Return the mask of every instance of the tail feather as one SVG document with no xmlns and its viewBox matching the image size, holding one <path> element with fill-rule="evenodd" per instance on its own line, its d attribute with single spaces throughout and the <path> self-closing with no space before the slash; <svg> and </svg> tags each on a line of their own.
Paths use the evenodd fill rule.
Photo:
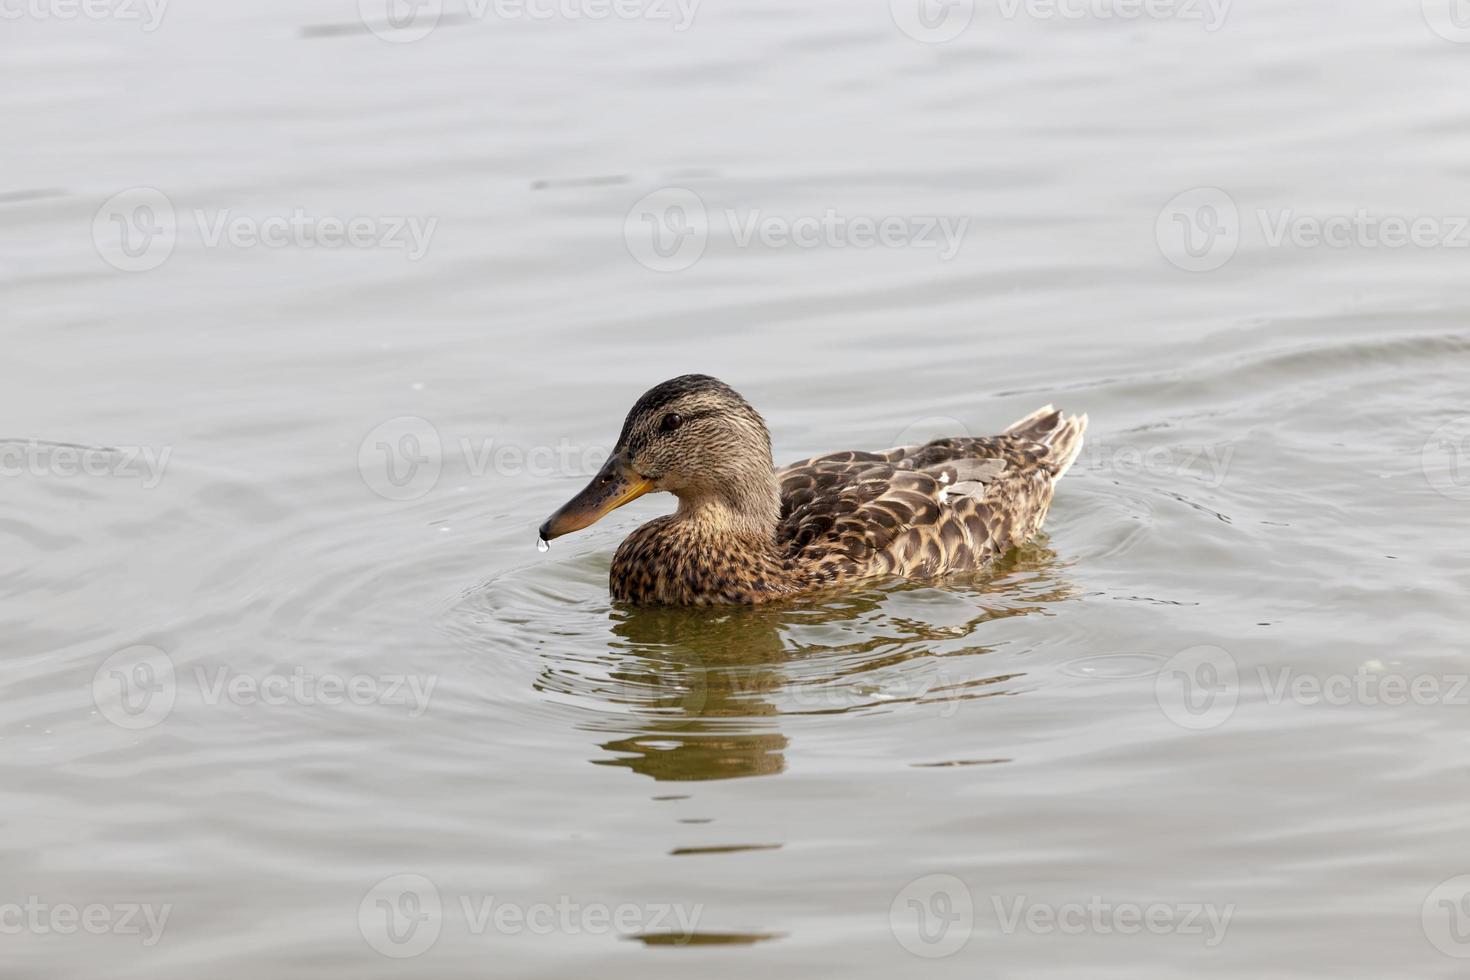
<svg viewBox="0 0 1470 980">
<path fill-rule="evenodd" d="M 1059 479 L 1071 466 L 1081 452 L 1084 434 L 1088 421 L 1087 415 L 1065 417 L 1051 405 L 1047 405 L 1013 424 L 1005 430 L 1006 434 L 1048 446 L 1051 450 L 1047 461 L 1056 467 L 1055 479 Z"/>
<path fill-rule="evenodd" d="M 1037 442 L 1044 442 L 1049 435 L 1054 432 L 1061 422 L 1061 413 L 1055 409 L 1053 405 L 1048 404 L 1014 423 L 1005 429 L 1005 434 Z"/>
<path fill-rule="evenodd" d="M 1070 468 L 1079 456 L 1083 447 L 1084 435 L 1088 422 L 1088 415 L 1069 416 L 1048 442 L 1052 450 L 1050 458 L 1057 466 L 1056 479 L 1060 479 Z"/>
</svg>

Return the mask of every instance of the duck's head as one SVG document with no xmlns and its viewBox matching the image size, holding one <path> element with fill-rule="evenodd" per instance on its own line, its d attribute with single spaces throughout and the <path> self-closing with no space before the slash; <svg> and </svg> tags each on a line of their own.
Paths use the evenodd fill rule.
<svg viewBox="0 0 1470 980">
<path fill-rule="evenodd" d="M 545 541 L 587 527 L 615 509 L 647 493 L 666 490 L 680 498 L 680 514 L 703 514 L 734 529 L 762 532 L 774 526 L 780 505 L 773 474 L 770 438 L 762 418 L 737 392 L 717 379 L 704 375 L 684 375 L 660 384 L 639 398 L 627 415 L 615 449 L 591 482 L 540 527 L 540 537 Z"/>
</svg>

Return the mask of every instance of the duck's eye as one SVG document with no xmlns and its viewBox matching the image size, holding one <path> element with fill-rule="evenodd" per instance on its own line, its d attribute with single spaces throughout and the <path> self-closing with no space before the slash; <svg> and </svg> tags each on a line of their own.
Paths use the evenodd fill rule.
<svg viewBox="0 0 1470 980">
<path fill-rule="evenodd" d="M 661 431 L 666 432 L 671 432 L 681 427 L 684 420 L 678 413 L 671 413 L 663 417 L 660 424 Z"/>
</svg>

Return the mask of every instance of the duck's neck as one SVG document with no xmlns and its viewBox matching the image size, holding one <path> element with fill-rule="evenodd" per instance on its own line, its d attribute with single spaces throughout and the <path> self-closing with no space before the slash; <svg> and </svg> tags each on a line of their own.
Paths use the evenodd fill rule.
<svg viewBox="0 0 1470 980">
<path fill-rule="evenodd" d="M 773 473 L 768 471 L 758 478 L 722 487 L 716 492 L 679 495 L 679 505 L 673 517 L 687 528 L 699 532 L 699 537 L 718 541 L 727 537 L 734 546 L 745 547 L 758 544 L 765 548 L 774 548 L 776 532 L 781 508 L 779 489 Z"/>
</svg>

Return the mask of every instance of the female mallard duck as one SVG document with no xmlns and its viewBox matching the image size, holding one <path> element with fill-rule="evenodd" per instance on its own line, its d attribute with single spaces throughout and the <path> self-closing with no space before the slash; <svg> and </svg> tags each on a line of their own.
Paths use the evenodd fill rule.
<svg viewBox="0 0 1470 980">
<path fill-rule="evenodd" d="M 1048 405 L 991 438 L 950 438 L 879 452 L 837 452 L 774 469 L 769 435 L 761 416 L 734 390 L 713 377 L 685 374 L 644 393 L 629 412 L 612 455 L 588 486 L 540 526 L 542 541 L 585 528 L 618 507 L 650 491 L 667 491 L 679 498 L 677 511 L 642 525 L 618 548 L 609 574 L 612 598 L 638 604 L 756 604 L 880 576 L 927 577 L 975 568 L 1035 535 L 1047 514 L 1055 484 L 1080 453 L 1087 416 L 1064 418 Z"/>
</svg>

